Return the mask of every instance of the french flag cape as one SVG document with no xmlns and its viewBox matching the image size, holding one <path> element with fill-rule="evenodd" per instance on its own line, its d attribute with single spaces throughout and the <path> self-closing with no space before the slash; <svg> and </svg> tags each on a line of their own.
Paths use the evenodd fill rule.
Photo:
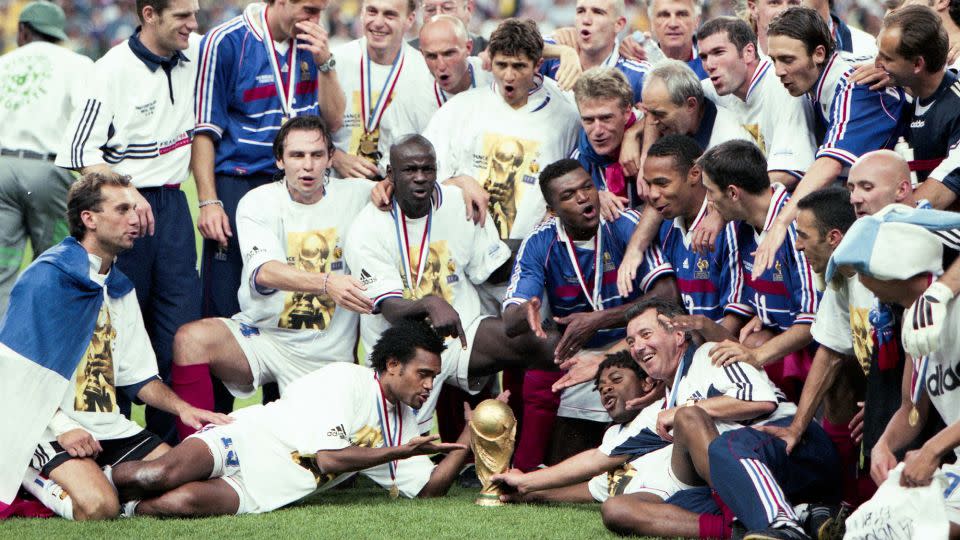
<svg viewBox="0 0 960 540">
<path fill-rule="evenodd" d="M 13 502 L 36 446 L 62 400 L 68 385 L 91 339 L 103 300 L 102 286 L 89 278 L 89 261 L 87 252 L 74 237 L 69 237 L 42 254 L 21 275 L 12 289 L 8 310 L 0 325 L 0 410 L 4 411 L 0 420 L 0 514 Z M 114 267 L 106 279 L 107 292 L 111 298 L 120 298 L 134 291 L 129 279 Z"/>
</svg>

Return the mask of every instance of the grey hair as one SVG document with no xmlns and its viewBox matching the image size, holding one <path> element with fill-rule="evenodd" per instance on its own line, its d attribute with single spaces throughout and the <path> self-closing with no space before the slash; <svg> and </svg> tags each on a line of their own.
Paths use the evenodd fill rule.
<svg viewBox="0 0 960 540">
<path fill-rule="evenodd" d="M 669 59 L 658 63 L 656 67 L 648 73 L 646 81 L 647 86 L 650 80 L 654 78 L 662 81 L 666 87 L 670 100 L 674 105 L 681 106 L 691 97 L 697 98 L 698 103 L 702 104 L 705 98 L 699 77 L 685 62 Z"/>
<path fill-rule="evenodd" d="M 702 0 L 687 0 L 692 4 L 694 15 L 694 17 L 700 17 L 702 13 Z M 651 25 L 653 24 L 654 16 L 654 2 L 657 0 L 647 0 L 647 11 L 648 19 Z"/>
</svg>

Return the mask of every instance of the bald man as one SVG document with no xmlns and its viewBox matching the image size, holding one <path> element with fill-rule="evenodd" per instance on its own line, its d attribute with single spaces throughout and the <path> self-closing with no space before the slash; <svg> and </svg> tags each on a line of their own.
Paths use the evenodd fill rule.
<svg viewBox="0 0 960 540">
<path fill-rule="evenodd" d="M 470 56 L 474 44 L 462 20 L 450 15 L 437 15 L 426 22 L 420 30 L 419 47 L 434 78 L 432 92 L 435 98 L 437 109 L 454 95 L 479 86 L 484 86 L 492 82 L 491 72 L 483 70 L 481 58 Z"/>
<path fill-rule="evenodd" d="M 844 462 L 856 462 L 857 445 L 862 444 L 862 455 L 868 456 L 900 402 L 900 388 L 905 358 L 899 339 L 904 310 L 877 301 L 876 297 L 860 283 L 858 275 L 847 278 L 840 276 L 827 286 L 811 330 L 814 339 L 821 344 L 805 383 L 793 424 L 777 432 L 790 450 L 823 402 L 825 406 L 823 426 L 834 441 Z M 908 164 L 894 151 L 879 150 L 863 154 L 851 168 L 847 184 L 856 218 L 872 215 L 891 203 L 930 208 L 928 202 L 915 200 Z M 869 497 L 875 487 L 870 482 L 853 485 L 845 484 L 845 501 L 856 504 Z M 813 252 L 811 236 L 830 235 L 830 231 L 804 231 L 804 210 L 798 218 L 798 235 L 806 250 Z M 831 252 L 844 235 L 833 234 Z M 863 409 L 857 412 L 857 401 L 864 401 Z M 922 444 L 924 437 L 913 444 Z M 865 481 L 869 474 L 860 476 Z"/>
</svg>

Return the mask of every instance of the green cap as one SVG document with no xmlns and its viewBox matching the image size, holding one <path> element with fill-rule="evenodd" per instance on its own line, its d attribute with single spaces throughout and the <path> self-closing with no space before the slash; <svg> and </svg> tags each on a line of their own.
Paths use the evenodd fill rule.
<svg viewBox="0 0 960 540">
<path fill-rule="evenodd" d="M 67 37 L 64 31 L 65 23 L 65 15 L 62 9 L 57 5 L 48 1 L 35 1 L 28 4 L 22 9 L 19 19 L 19 23 L 27 23 L 36 31 L 49 36 L 66 41 Z"/>
</svg>

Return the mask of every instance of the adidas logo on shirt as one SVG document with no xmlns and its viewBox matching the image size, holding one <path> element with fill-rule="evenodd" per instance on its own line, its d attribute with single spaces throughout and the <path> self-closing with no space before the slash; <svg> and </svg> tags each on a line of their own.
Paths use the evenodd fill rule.
<svg viewBox="0 0 960 540">
<path fill-rule="evenodd" d="M 364 269 L 361 269 L 360 276 L 360 280 L 363 285 L 368 285 L 375 282 L 376 278 L 372 276 L 369 272 Z"/>
</svg>

